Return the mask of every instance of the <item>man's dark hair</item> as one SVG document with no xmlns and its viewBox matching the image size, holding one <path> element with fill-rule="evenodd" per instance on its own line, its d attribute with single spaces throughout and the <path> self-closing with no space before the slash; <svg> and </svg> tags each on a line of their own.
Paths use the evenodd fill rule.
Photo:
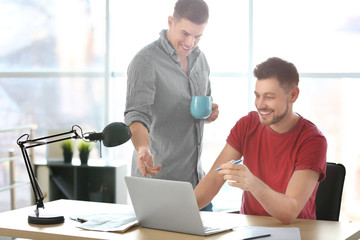
<svg viewBox="0 0 360 240">
<path fill-rule="evenodd" d="M 179 20 L 183 18 L 188 20 L 196 24 L 200 25 L 206 23 L 207 23 L 209 16 L 209 12 L 208 5 L 202 0 L 178 0 L 176 4 L 175 4 L 173 16 L 174 18 Z"/>
<path fill-rule="evenodd" d="M 298 86 L 299 80 L 299 76 L 298 72 L 296 68 L 293 64 L 282 59 L 276 57 L 272 57 L 261 63 L 256 66 L 254 70 L 254 76 L 259 80 L 275 77 L 277 78 L 281 86 L 285 91 L 289 91 L 293 87 Z"/>
</svg>

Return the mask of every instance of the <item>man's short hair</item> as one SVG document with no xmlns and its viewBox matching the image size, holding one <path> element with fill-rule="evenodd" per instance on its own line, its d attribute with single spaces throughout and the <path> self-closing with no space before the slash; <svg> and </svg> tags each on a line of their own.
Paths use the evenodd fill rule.
<svg viewBox="0 0 360 240">
<path fill-rule="evenodd" d="M 295 65 L 280 58 L 276 57 L 272 57 L 261 63 L 256 66 L 254 70 L 254 76 L 259 80 L 275 77 L 277 78 L 281 86 L 285 91 L 289 91 L 292 87 L 298 86 L 299 80 L 299 75 Z"/>
<path fill-rule="evenodd" d="M 188 20 L 196 24 L 200 25 L 206 23 L 207 23 L 209 16 L 209 12 L 208 5 L 202 0 L 178 0 L 176 4 L 175 4 L 173 16 L 174 18 L 179 20 L 183 18 Z"/>
</svg>

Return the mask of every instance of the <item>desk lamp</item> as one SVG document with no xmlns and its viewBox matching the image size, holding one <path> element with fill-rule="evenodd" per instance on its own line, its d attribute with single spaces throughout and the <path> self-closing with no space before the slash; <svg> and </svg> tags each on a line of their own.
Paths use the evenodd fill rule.
<svg viewBox="0 0 360 240">
<path fill-rule="evenodd" d="M 44 196 L 33 170 L 27 151 L 27 149 L 62 141 L 69 139 L 81 139 L 84 141 L 100 141 L 100 153 L 101 151 L 101 142 L 102 140 L 105 147 L 112 147 L 120 145 L 128 141 L 132 135 L 128 126 L 120 122 L 113 122 L 106 126 L 102 133 L 87 133 L 83 134 L 82 129 L 78 125 L 74 125 L 70 131 L 34 139 L 29 139 L 29 134 L 25 134 L 19 137 L 17 143 L 21 149 L 24 160 L 34 194 L 36 205 L 35 214 L 28 215 L 28 222 L 32 224 L 56 224 L 64 222 L 64 217 L 60 215 L 40 215 L 39 208 L 44 208 L 44 202 L 43 204 Z M 79 135 L 75 128 L 79 129 L 82 135 Z"/>
</svg>

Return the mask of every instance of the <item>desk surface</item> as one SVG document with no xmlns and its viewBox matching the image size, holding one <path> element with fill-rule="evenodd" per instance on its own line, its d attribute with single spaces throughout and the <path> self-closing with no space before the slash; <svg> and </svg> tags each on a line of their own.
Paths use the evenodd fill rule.
<svg viewBox="0 0 360 240">
<path fill-rule="evenodd" d="M 64 215 L 65 219 L 65 224 L 49 225 L 45 226 L 28 224 L 27 219 L 28 215 L 33 213 L 34 206 L 1 213 L 0 214 L 0 236 L 6 236 L 33 239 L 119 239 L 120 234 L 122 239 L 134 239 L 138 240 L 147 239 L 167 239 L 171 240 L 196 239 L 236 239 L 239 234 L 238 230 L 217 234 L 205 237 L 150 229 L 144 228 L 137 226 L 130 229 L 125 233 L 100 232 L 83 230 L 77 227 L 80 224 L 69 219 L 70 216 L 93 213 L 120 212 L 127 210 L 132 207 L 127 205 L 69 200 L 59 200 L 51 202 L 45 203 L 45 209 L 40 210 L 41 213 L 58 213 Z M 277 227 L 300 227 L 301 239 L 305 240 L 310 239 L 345 239 L 356 232 L 360 230 L 360 223 L 321 221 L 297 219 L 293 224 L 287 225 L 282 224 L 276 219 L 271 217 L 255 216 L 236 214 L 214 213 L 201 213 L 206 215 L 207 220 L 222 221 L 230 221 L 239 223 L 239 226 L 254 226 Z"/>
</svg>

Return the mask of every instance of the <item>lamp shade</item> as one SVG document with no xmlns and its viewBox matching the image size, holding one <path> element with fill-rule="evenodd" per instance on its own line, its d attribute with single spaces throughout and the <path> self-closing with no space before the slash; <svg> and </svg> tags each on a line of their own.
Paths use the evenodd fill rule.
<svg viewBox="0 0 360 240">
<path fill-rule="evenodd" d="M 132 136 L 131 132 L 128 126 L 125 124 L 121 122 L 115 122 L 108 124 L 103 130 L 102 135 L 103 143 L 105 147 L 112 147 L 120 145 L 128 141 Z"/>
</svg>

